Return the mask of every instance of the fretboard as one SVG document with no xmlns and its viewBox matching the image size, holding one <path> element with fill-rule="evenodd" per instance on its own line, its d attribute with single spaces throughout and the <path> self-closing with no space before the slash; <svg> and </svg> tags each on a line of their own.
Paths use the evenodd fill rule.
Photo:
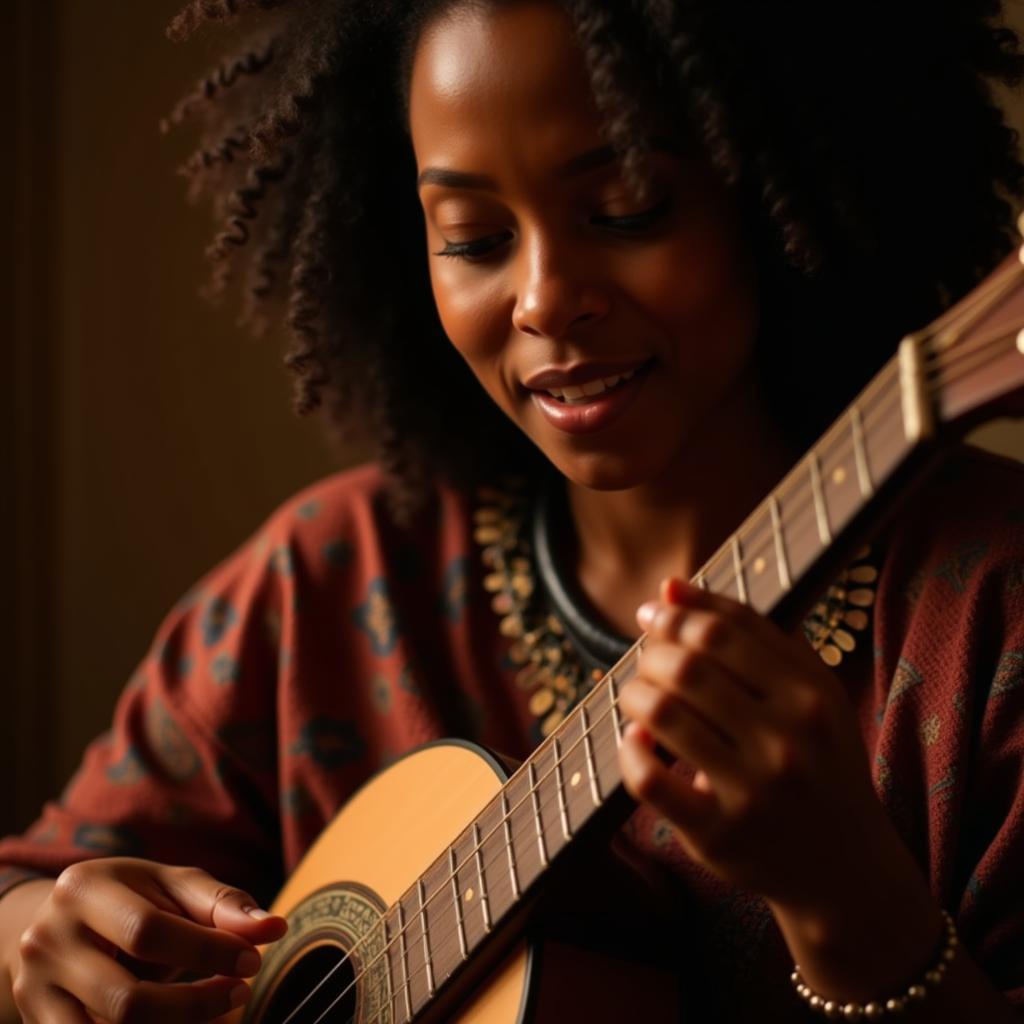
<svg viewBox="0 0 1024 1024">
<path fill-rule="evenodd" d="M 643 642 L 641 638 L 516 772 L 484 810 L 387 913 L 393 1019 L 408 1022 L 421 1012 L 453 973 L 536 892 L 554 863 L 623 789 L 617 754 L 624 724 L 617 705 L 619 687 L 633 674 Z M 694 577 L 696 584 L 739 600 L 768 615 L 793 591 L 918 444 L 906 421 L 906 403 L 902 401 L 898 360 L 892 362 Z"/>
<path fill-rule="evenodd" d="M 998 394 L 1024 395 L 1024 331 L 1024 300 L 1021 265 L 1014 256 L 926 332 L 904 340 L 899 351 L 834 424 L 695 575 L 695 584 L 749 605 L 769 617 L 808 606 L 822 568 L 833 565 L 855 539 L 850 530 L 887 501 L 876 501 L 890 483 L 903 487 L 904 469 L 920 464 L 937 415 L 951 422 L 963 409 L 978 408 Z M 618 709 L 619 687 L 633 675 L 645 639 L 641 637 L 504 785 L 497 795 L 386 914 L 388 970 L 384 973 L 394 1021 L 410 1022 L 432 1003 L 444 984 L 538 892 L 559 860 L 585 834 L 617 825 L 628 814 L 617 757 L 624 723 Z"/>
</svg>

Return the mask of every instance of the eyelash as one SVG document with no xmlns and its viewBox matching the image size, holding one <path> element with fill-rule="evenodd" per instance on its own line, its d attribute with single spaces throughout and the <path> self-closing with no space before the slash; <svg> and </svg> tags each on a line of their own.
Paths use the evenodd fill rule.
<svg viewBox="0 0 1024 1024">
<path fill-rule="evenodd" d="M 626 234 L 640 233 L 649 229 L 668 214 L 671 206 L 670 199 L 667 197 L 648 209 L 622 217 L 594 216 L 591 222 L 614 232 Z M 469 262 L 481 262 L 510 236 L 504 233 L 462 243 L 447 242 L 445 248 L 434 253 L 434 255 L 465 260 Z"/>
</svg>

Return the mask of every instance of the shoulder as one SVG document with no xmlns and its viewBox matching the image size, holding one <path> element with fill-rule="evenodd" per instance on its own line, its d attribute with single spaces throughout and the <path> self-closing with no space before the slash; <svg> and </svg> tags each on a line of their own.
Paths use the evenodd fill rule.
<svg viewBox="0 0 1024 1024">
<path fill-rule="evenodd" d="M 908 501 L 887 531 L 885 543 L 893 555 L 949 576 L 952 585 L 966 584 L 968 576 L 985 561 L 1005 562 L 1024 553 L 1024 463 L 965 444 L 958 447 L 943 464 Z"/>
<path fill-rule="evenodd" d="M 465 495 L 438 479 L 425 482 L 420 503 L 405 520 L 398 519 L 391 502 L 389 477 L 375 464 L 368 464 L 333 474 L 306 487 L 282 504 L 266 521 L 256 535 L 256 541 L 285 543 L 295 551 L 310 555 L 318 549 L 331 562 L 391 544 L 421 543 L 469 520 L 469 502 Z"/>
<path fill-rule="evenodd" d="M 885 633 L 920 636 L 934 658 L 945 657 L 951 645 L 965 651 L 978 643 L 997 644 L 1015 629 L 1014 623 L 1024 619 L 1024 463 L 962 444 L 900 510 L 879 544 L 884 562 L 878 592 L 879 625 Z"/>
<path fill-rule="evenodd" d="M 213 604 L 254 610 L 264 606 L 276 607 L 287 616 L 298 594 L 357 588 L 373 578 L 412 579 L 420 575 L 413 570 L 427 561 L 448 560 L 464 552 L 472 535 L 472 499 L 441 481 L 427 482 L 421 502 L 407 522 L 397 521 L 389 499 L 389 479 L 379 466 L 370 464 L 334 473 L 307 486 L 279 505 L 235 551 L 204 575 L 176 606 L 176 612 Z"/>
</svg>

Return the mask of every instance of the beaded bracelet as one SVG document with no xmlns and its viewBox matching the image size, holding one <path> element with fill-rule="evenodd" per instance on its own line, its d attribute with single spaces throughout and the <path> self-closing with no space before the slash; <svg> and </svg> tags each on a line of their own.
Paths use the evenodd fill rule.
<svg viewBox="0 0 1024 1024">
<path fill-rule="evenodd" d="M 933 962 L 921 980 L 912 984 L 902 993 L 886 1000 L 878 1000 L 863 1004 L 829 999 L 814 992 L 805 982 L 800 971 L 799 965 L 795 965 L 791 977 L 797 992 L 810 1008 L 831 1019 L 843 1018 L 849 1020 L 877 1020 L 886 1016 L 900 1014 L 911 1001 L 920 1002 L 926 998 L 929 989 L 940 986 L 950 962 L 954 959 L 959 942 L 953 919 L 947 911 L 941 911 L 945 926 L 942 944 Z"/>
</svg>

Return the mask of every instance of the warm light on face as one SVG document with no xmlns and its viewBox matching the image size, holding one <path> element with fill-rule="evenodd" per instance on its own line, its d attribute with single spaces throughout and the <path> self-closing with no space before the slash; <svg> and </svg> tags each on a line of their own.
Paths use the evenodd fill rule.
<svg viewBox="0 0 1024 1024">
<path fill-rule="evenodd" d="M 426 222 L 429 266 L 435 301 L 447 335 L 495 402 L 571 480 L 597 488 L 624 488 L 668 470 L 681 447 L 692 442 L 710 411 L 727 399 L 748 359 L 756 327 L 756 299 L 729 194 L 707 163 L 660 149 L 651 154 L 651 189 L 640 198 L 626 185 L 590 97 L 588 78 L 565 14 L 554 3 L 526 2 L 491 10 L 457 9 L 426 28 L 417 51 L 411 75 L 410 124 L 420 178 L 419 192 Z"/>
</svg>

